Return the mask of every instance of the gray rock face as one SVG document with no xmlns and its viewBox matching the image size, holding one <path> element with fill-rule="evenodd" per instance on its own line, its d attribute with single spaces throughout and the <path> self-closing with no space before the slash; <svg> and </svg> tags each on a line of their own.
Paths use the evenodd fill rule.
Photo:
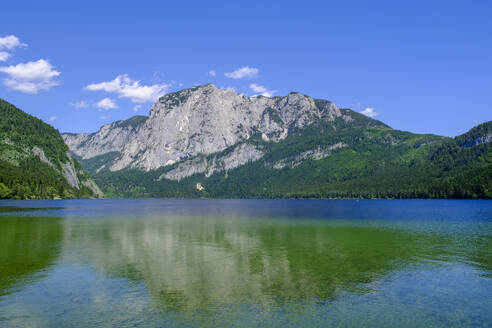
<svg viewBox="0 0 492 328">
<path fill-rule="evenodd" d="M 281 169 L 285 167 L 290 167 L 292 168 L 300 164 L 304 161 L 308 159 L 320 160 L 327 157 L 331 155 L 332 151 L 338 149 L 343 148 L 349 146 L 342 143 L 337 143 L 323 149 L 319 148 L 303 152 L 296 156 L 282 159 L 274 163 L 264 163 L 269 166 L 275 169 Z"/>
<path fill-rule="evenodd" d="M 62 173 L 63 175 L 69 183 L 71 185 L 77 189 L 79 189 L 79 182 L 74 168 L 72 163 L 66 163 L 62 165 Z"/>
<path fill-rule="evenodd" d="M 246 142 L 254 133 L 260 133 L 265 141 L 276 142 L 285 138 L 291 129 L 304 127 L 318 120 L 332 121 L 342 116 L 340 110 L 330 101 L 319 101 L 299 93 L 291 93 L 285 97 L 248 97 L 231 90 L 221 90 L 212 85 L 206 85 L 164 95 L 152 106 L 149 118 L 130 125 L 117 122 L 102 127 L 98 132 L 90 134 L 63 134 L 65 142 L 75 154 L 85 159 L 115 151 L 119 152 L 120 156 L 110 163 L 109 170 L 116 171 L 125 168 L 138 168 L 146 171 L 189 159 L 199 155 L 206 155 L 222 151 L 229 147 Z M 235 157 L 221 159 L 216 165 L 224 169 L 241 165 L 260 156 L 260 150 L 253 150 L 244 144 L 243 148 L 238 148 Z M 183 164 L 174 169 L 174 173 L 168 172 L 170 178 L 180 180 L 185 172 L 210 172 L 210 163 L 203 164 L 198 158 L 193 163 Z"/>
<path fill-rule="evenodd" d="M 69 184 L 76 189 L 80 189 L 81 185 L 82 184 L 93 192 L 96 197 L 103 197 L 104 194 L 91 178 L 88 179 L 82 182 L 79 180 L 73 159 L 70 153 L 68 151 L 66 154 L 70 162 L 64 163 L 60 163 L 61 167 L 61 172 Z M 33 147 L 32 152 L 34 155 L 38 156 L 41 161 L 49 165 L 56 170 L 60 172 L 60 169 L 49 160 L 46 156 L 43 150 L 37 147 Z"/>
<path fill-rule="evenodd" d="M 83 185 L 92 191 L 97 198 L 100 198 L 104 196 L 104 194 L 101 190 L 92 179 L 88 179 L 88 180 L 82 182 Z"/>
<path fill-rule="evenodd" d="M 67 153 L 69 159 L 69 163 L 60 163 L 61 167 L 61 172 L 69 184 L 74 188 L 79 189 L 79 181 L 71 155 Z M 37 147 L 33 147 L 32 151 L 34 155 L 38 156 L 41 161 L 49 165 L 56 170 L 60 172 L 59 168 L 56 167 L 46 156 L 43 150 Z"/>
<path fill-rule="evenodd" d="M 80 189 L 79 184 L 79 179 L 78 179 L 74 163 L 70 153 L 67 153 L 67 157 L 69 158 L 69 162 L 64 164 L 62 164 L 62 173 L 65 178 L 74 188 L 79 189 Z"/>
<path fill-rule="evenodd" d="M 472 144 L 473 145 L 479 145 L 485 143 L 491 142 L 492 140 L 492 133 L 489 133 L 489 134 L 482 136 L 481 137 L 474 140 Z"/>
<path fill-rule="evenodd" d="M 132 126 L 120 127 L 117 122 L 114 123 L 105 125 L 97 132 L 92 134 L 85 133 L 79 134 L 62 134 L 64 140 L 67 145 L 75 154 L 84 158 L 85 159 L 115 151 L 120 152 L 124 150 L 126 145 L 133 139 L 136 137 L 135 130 Z"/>
<path fill-rule="evenodd" d="M 256 161 L 262 157 L 263 157 L 264 153 L 256 148 L 252 145 L 245 143 L 235 147 L 232 152 L 220 157 L 215 157 L 209 161 L 205 158 L 196 157 L 192 159 L 184 161 L 175 168 L 161 176 L 160 179 L 164 178 L 166 179 L 179 181 L 184 178 L 199 173 L 205 173 L 206 177 L 208 177 L 217 172 L 227 171 L 251 162 Z"/>
<path fill-rule="evenodd" d="M 43 150 L 37 147 L 33 147 L 32 149 L 32 153 L 37 156 L 38 156 L 41 161 L 48 164 L 49 165 L 54 168 L 55 168 L 55 166 L 46 156 Z"/>
</svg>

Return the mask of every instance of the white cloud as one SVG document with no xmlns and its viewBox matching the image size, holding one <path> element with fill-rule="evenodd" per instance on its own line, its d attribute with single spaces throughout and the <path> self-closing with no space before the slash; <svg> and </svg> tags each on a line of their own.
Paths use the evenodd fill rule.
<svg viewBox="0 0 492 328">
<path fill-rule="evenodd" d="M 14 35 L 8 35 L 1 38 L 0 39 L 0 49 L 4 49 L 11 50 L 18 47 L 27 47 L 27 44 L 19 42 L 19 38 Z"/>
<path fill-rule="evenodd" d="M 254 84 L 250 84 L 250 89 L 255 92 L 260 94 L 263 96 L 267 97 L 271 97 L 278 91 L 274 90 L 270 90 L 263 86 L 256 84 L 252 83 Z"/>
<path fill-rule="evenodd" d="M 228 72 L 224 73 L 225 76 L 234 79 L 241 79 L 247 77 L 252 78 L 257 76 L 259 72 L 260 71 L 256 68 L 246 66 L 244 67 L 239 68 L 232 72 Z"/>
<path fill-rule="evenodd" d="M 0 50 L 12 50 L 18 47 L 26 47 L 27 45 L 28 44 L 21 43 L 17 37 L 13 35 L 11 35 L 4 37 L 0 37 Z M 0 51 L 0 62 L 6 61 L 11 55 L 11 53 L 4 51 Z"/>
<path fill-rule="evenodd" d="M 71 106 L 78 108 L 84 108 L 88 107 L 88 103 L 84 101 L 79 101 L 81 102 L 71 103 Z"/>
<path fill-rule="evenodd" d="M 49 62 L 43 59 L 41 59 L 35 62 L 22 63 L 14 66 L 14 65 L 6 67 L 0 67 L 0 71 L 7 73 L 12 78 L 20 80 L 47 80 L 51 79 L 60 75 L 60 72 L 55 71 Z"/>
<path fill-rule="evenodd" d="M 6 61 L 11 55 L 10 53 L 2 51 L 0 51 L 0 62 Z"/>
<path fill-rule="evenodd" d="M 214 70 L 210 70 L 208 73 L 209 75 L 215 77 L 216 76 L 216 72 Z"/>
<path fill-rule="evenodd" d="M 118 108 L 118 107 L 111 98 L 104 98 L 97 103 L 96 106 L 102 110 L 102 109 L 106 110 Z"/>
<path fill-rule="evenodd" d="M 55 116 L 51 116 L 48 120 L 51 122 L 57 120 L 57 117 Z"/>
<path fill-rule="evenodd" d="M 47 90 L 59 84 L 54 78 L 58 77 L 61 73 L 55 70 L 47 60 L 41 59 L 40 60 L 33 62 L 22 63 L 15 65 L 0 67 L 0 72 L 6 73 L 10 77 L 3 80 L 4 85 L 5 85 L 11 89 L 27 93 L 31 93 L 34 94 L 41 90 Z"/>
<path fill-rule="evenodd" d="M 100 116 L 99 119 L 101 120 L 105 120 L 111 118 L 111 116 L 109 115 L 102 115 L 104 116 Z"/>
<path fill-rule="evenodd" d="M 132 102 L 139 103 L 155 101 L 161 96 L 165 94 L 172 84 L 156 84 L 148 86 L 140 85 L 140 81 L 131 80 L 127 74 L 117 76 L 113 81 L 91 84 L 85 87 L 86 90 L 93 91 L 103 91 L 117 94 L 121 98 L 129 98 Z"/>
<path fill-rule="evenodd" d="M 141 109 L 141 105 L 136 105 L 133 107 L 133 111 L 135 112 L 137 112 Z"/>
<path fill-rule="evenodd" d="M 367 107 L 367 109 L 366 107 L 363 111 L 359 112 L 367 116 L 372 118 L 380 114 L 374 110 L 374 108 Z"/>
</svg>

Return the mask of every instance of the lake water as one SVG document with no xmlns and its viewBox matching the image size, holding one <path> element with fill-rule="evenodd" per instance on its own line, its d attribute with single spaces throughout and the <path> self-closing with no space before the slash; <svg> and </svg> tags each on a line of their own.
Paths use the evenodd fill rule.
<svg viewBox="0 0 492 328">
<path fill-rule="evenodd" d="M 361 327 L 492 327 L 492 201 L 435 200 L 118 200 L 0 201 L 0 327 Z"/>
</svg>

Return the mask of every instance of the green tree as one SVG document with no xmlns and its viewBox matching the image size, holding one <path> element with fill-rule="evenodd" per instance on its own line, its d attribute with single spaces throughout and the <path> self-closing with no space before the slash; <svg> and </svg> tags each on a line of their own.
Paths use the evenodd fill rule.
<svg viewBox="0 0 492 328">
<path fill-rule="evenodd" d="M 10 198 L 10 196 L 12 192 L 7 186 L 2 183 L 0 183 L 0 198 L 3 199 Z"/>
</svg>

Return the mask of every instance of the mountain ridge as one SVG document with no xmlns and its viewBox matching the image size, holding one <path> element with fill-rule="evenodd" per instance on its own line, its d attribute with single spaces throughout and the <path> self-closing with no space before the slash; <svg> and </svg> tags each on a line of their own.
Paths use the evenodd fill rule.
<svg viewBox="0 0 492 328">
<path fill-rule="evenodd" d="M 134 143 L 124 149 L 115 149 L 123 152 L 126 158 L 113 167 L 113 171 L 129 166 L 142 168 L 146 170 L 153 169 L 199 154 L 208 154 L 222 150 L 242 140 L 246 140 L 254 133 L 253 128 L 261 129 L 265 138 L 282 139 L 286 133 L 285 128 L 279 123 L 280 118 L 274 110 L 265 111 L 272 101 L 265 97 L 252 98 L 238 94 L 231 90 L 220 90 L 211 85 L 206 85 L 166 95 L 160 98 L 152 108 L 145 127 L 146 131 L 131 135 L 133 131 L 128 131 L 132 138 L 143 139 L 147 142 L 151 141 L 150 149 L 142 149 L 143 142 Z M 137 163 L 131 160 L 138 152 L 142 152 L 144 157 L 150 157 L 147 162 L 143 161 Z M 106 125 L 99 132 L 100 139 L 106 138 Z M 117 147 L 125 142 L 118 143 L 119 139 L 113 139 L 111 143 Z M 66 142 L 73 147 L 73 143 L 66 138 Z M 87 146 L 84 150 L 87 159 Z M 293 120 L 290 116 L 284 120 Z M 158 133 L 151 133 L 157 129 Z"/>
<path fill-rule="evenodd" d="M 489 134 L 492 130 L 490 122 L 485 123 L 456 138 L 394 130 L 382 122 L 365 116 L 350 109 L 340 108 L 328 100 L 316 99 L 294 91 L 283 97 L 248 97 L 229 90 L 216 89 L 212 84 L 171 93 L 162 97 L 153 105 L 148 117 L 135 117 L 105 125 L 97 132 L 82 135 L 64 134 L 64 140 L 109 196 L 122 197 L 329 197 L 464 198 L 492 198 L 492 154 Z"/>
<path fill-rule="evenodd" d="M 141 116 L 135 116 L 127 120 L 103 125 L 99 131 L 89 134 L 63 134 L 64 140 L 76 155 L 86 159 L 116 151 L 121 153 L 120 158 L 111 164 L 110 171 L 116 171 L 126 168 L 139 168 L 147 171 L 178 162 L 200 154 L 206 155 L 223 150 L 231 146 L 249 139 L 253 134 L 260 133 L 263 140 L 276 142 L 285 139 L 290 130 L 312 124 L 318 120 L 333 122 L 338 118 L 348 122 L 353 121 L 352 115 L 361 115 L 351 111 L 342 113 L 339 108 L 330 101 L 312 98 L 298 92 L 291 92 L 287 96 L 269 98 L 260 96 L 248 97 L 230 90 L 221 90 L 210 84 L 205 85 L 168 94 L 160 98 L 153 106 L 147 119 Z M 374 119 L 374 124 L 386 125 Z"/>
</svg>

